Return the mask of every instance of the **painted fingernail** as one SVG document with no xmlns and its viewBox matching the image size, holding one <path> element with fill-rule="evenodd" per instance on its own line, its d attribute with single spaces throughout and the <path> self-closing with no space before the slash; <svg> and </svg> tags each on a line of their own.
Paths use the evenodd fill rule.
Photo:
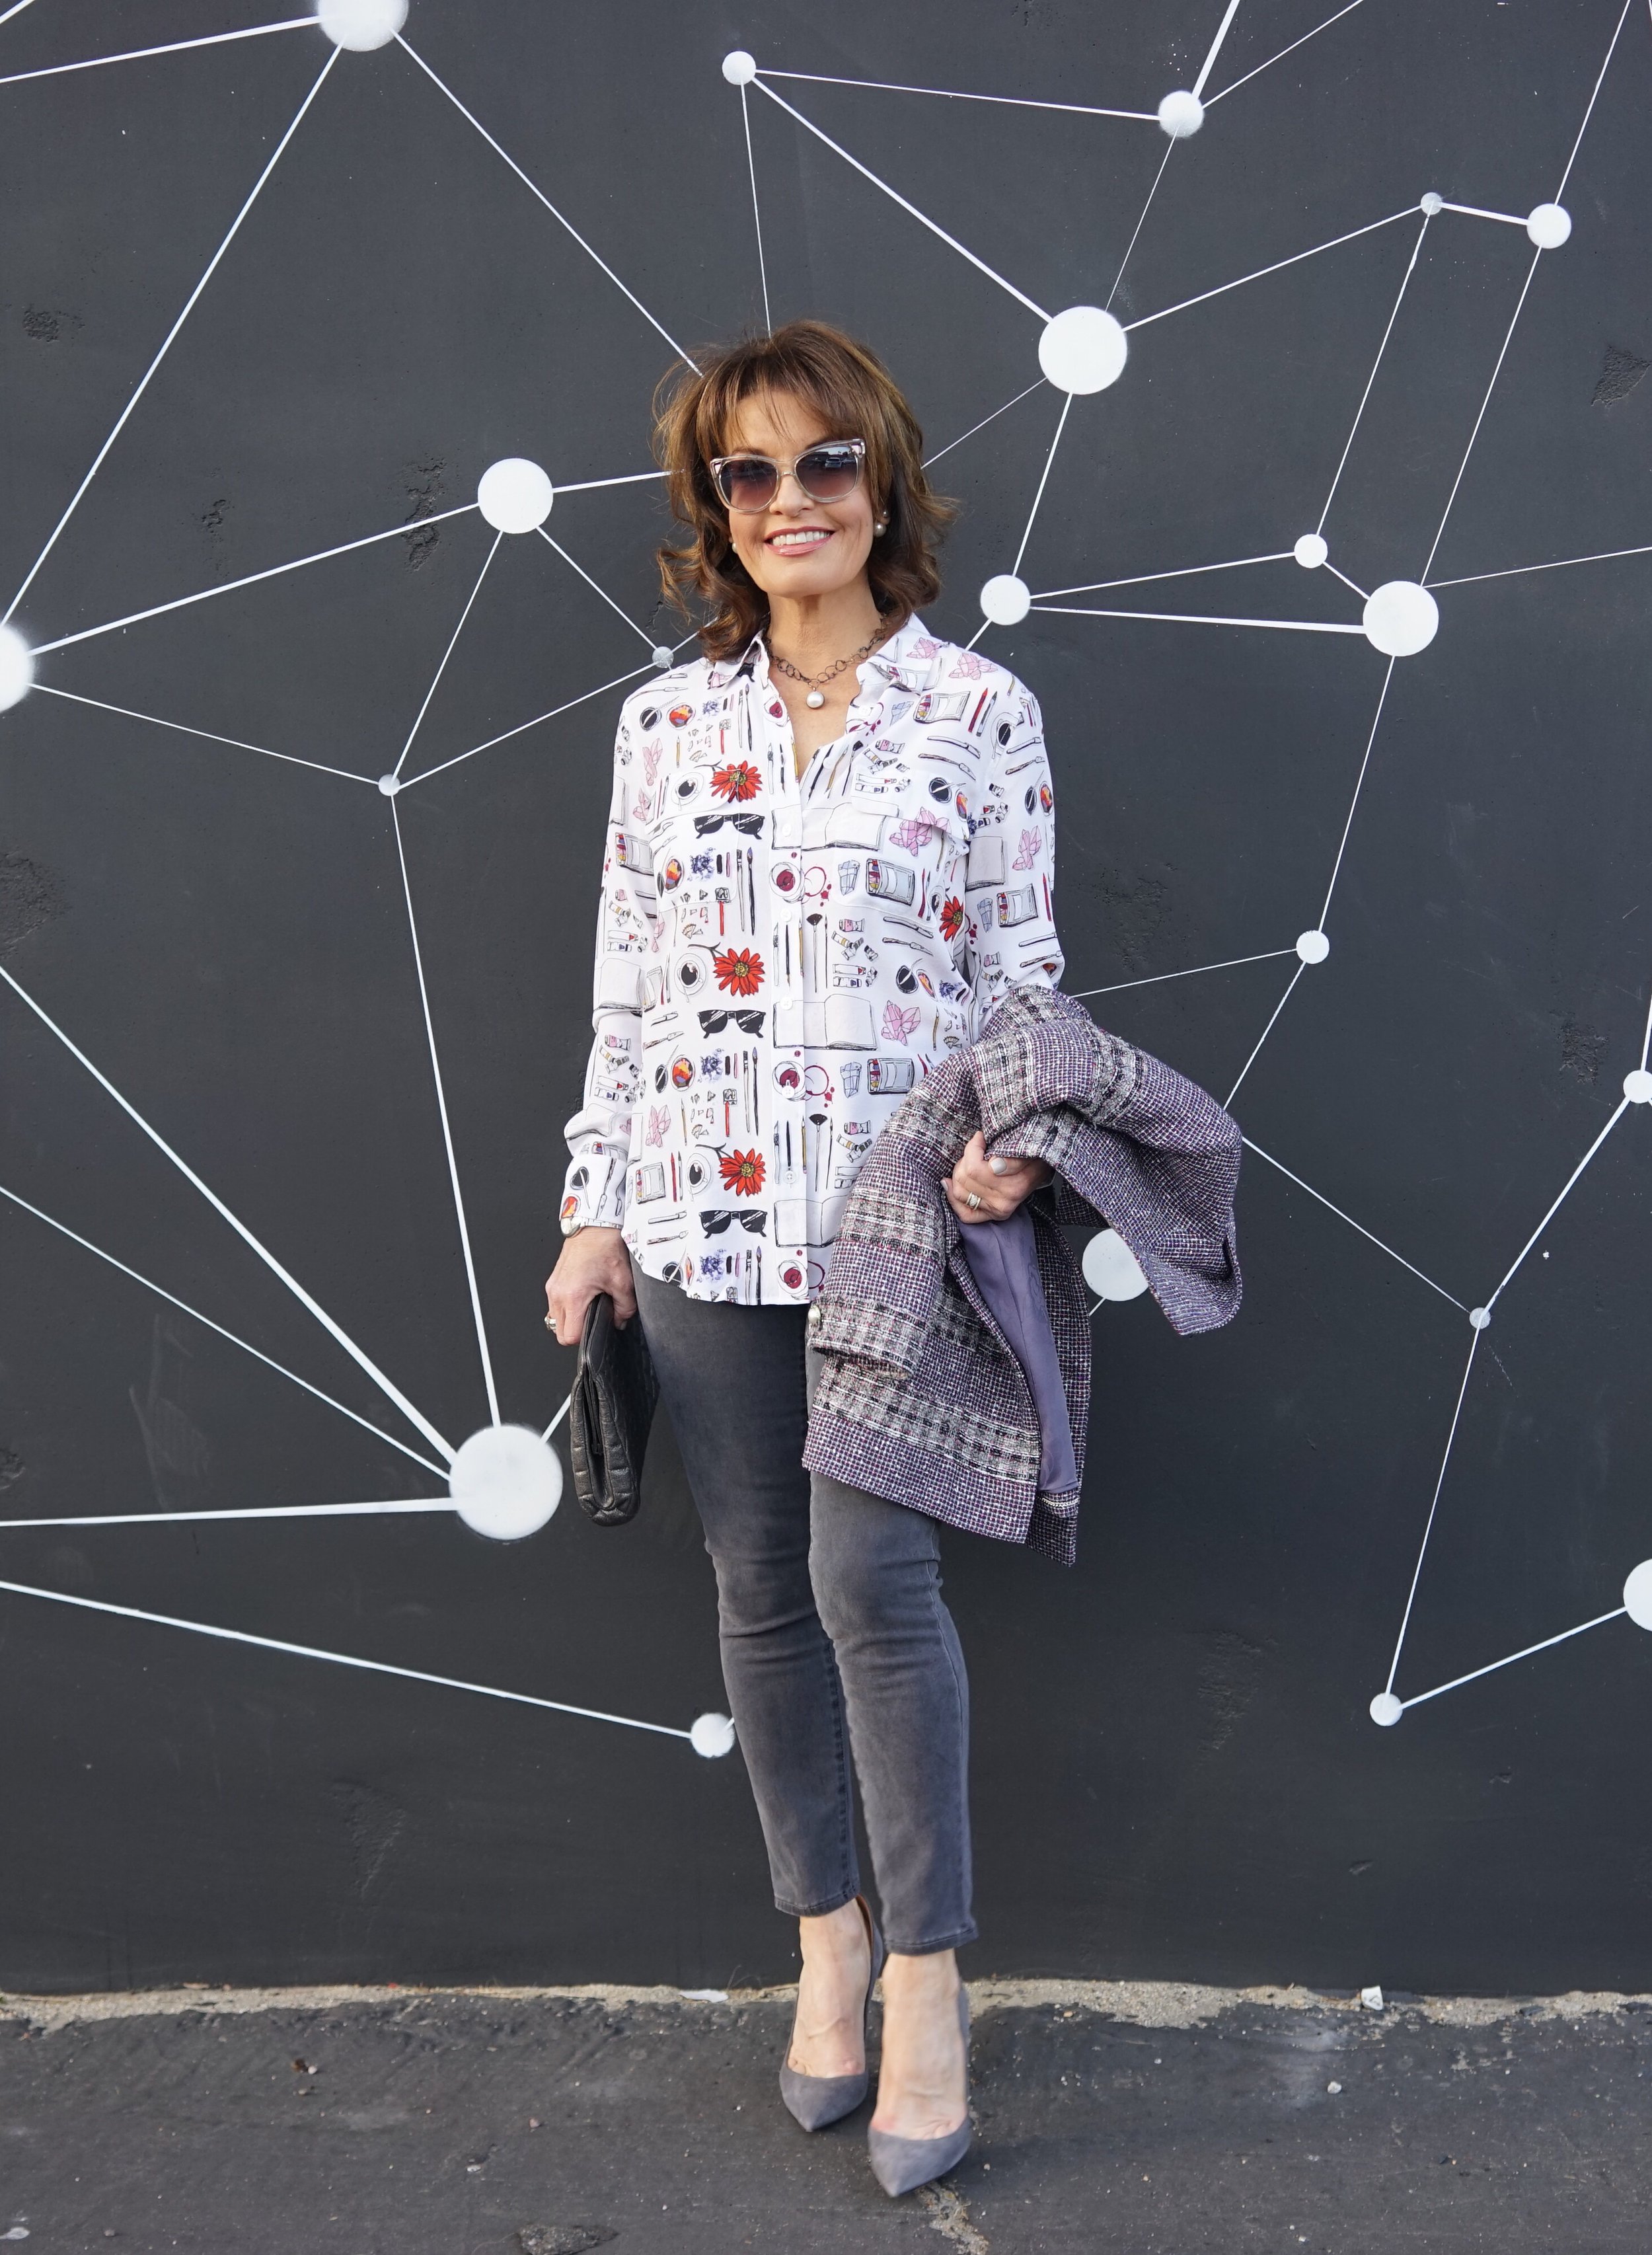
<svg viewBox="0 0 1652 2255">
<path fill-rule="evenodd" d="M 991 1162 L 991 1170 L 996 1175 L 1002 1176 L 1009 1171 L 1009 1161 L 999 1157 L 994 1157 Z"/>
</svg>

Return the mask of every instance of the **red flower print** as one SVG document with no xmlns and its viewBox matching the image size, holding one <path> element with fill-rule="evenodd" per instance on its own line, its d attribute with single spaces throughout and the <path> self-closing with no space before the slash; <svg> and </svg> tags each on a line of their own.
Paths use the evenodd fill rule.
<svg viewBox="0 0 1652 2255">
<path fill-rule="evenodd" d="M 726 801 L 744 802 L 754 798 L 760 791 L 762 777 L 758 769 L 748 762 L 742 762 L 717 769 L 711 776 L 711 788 L 716 795 Z"/>
<path fill-rule="evenodd" d="M 719 986 L 726 992 L 742 996 L 750 996 L 759 990 L 764 976 L 763 958 L 753 949 L 726 950 L 714 955 L 714 967 Z"/>
<path fill-rule="evenodd" d="M 942 937 L 949 942 L 956 938 L 962 927 L 964 919 L 964 908 L 961 900 L 956 896 L 949 896 L 941 910 L 939 925 Z"/>
<path fill-rule="evenodd" d="M 753 1196 L 762 1189 L 765 1177 L 765 1163 L 757 1150 L 743 1152 L 735 1150 L 720 1156 L 719 1163 L 724 1188 L 736 1196 Z"/>
</svg>

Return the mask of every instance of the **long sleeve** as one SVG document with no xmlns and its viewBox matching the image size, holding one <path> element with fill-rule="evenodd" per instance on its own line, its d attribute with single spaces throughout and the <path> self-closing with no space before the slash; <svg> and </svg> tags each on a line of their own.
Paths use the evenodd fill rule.
<svg viewBox="0 0 1652 2255">
<path fill-rule="evenodd" d="M 629 713 L 622 714 L 615 742 L 612 794 L 606 838 L 595 951 L 592 1044 L 580 1109 L 567 1121 L 564 1133 L 572 1156 L 560 1209 L 561 1219 L 616 1227 L 624 1222 L 632 1116 L 639 1097 L 643 982 L 655 953 L 657 936 L 657 897 L 647 840 L 640 822 L 628 829 L 626 820 L 642 811 L 635 798 L 644 788 L 634 774 L 635 746 Z"/>
<path fill-rule="evenodd" d="M 981 770 L 981 796 L 968 856 L 966 882 L 967 959 L 972 992 L 971 1038 L 976 1039 L 991 1013 L 1012 987 L 1031 985 L 1057 987 L 1065 966 L 1053 917 L 1054 860 L 1054 800 L 1041 715 L 1036 698 L 1015 681 L 984 720 L 990 748 Z"/>
</svg>

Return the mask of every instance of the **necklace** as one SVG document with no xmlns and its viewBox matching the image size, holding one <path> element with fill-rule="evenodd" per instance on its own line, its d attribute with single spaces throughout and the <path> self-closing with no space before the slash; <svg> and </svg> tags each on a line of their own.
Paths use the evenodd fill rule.
<svg viewBox="0 0 1652 2255">
<path fill-rule="evenodd" d="M 770 662 L 788 677 L 806 685 L 805 705 L 819 709 L 826 703 L 825 686 L 848 667 L 865 659 L 879 643 L 887 638 L 891 629 L 882 622 L 872 636 L 854 652 L 840 659 L 830 667 L 812 677 L 806 674 L 770 649 Z"/>
</svg>

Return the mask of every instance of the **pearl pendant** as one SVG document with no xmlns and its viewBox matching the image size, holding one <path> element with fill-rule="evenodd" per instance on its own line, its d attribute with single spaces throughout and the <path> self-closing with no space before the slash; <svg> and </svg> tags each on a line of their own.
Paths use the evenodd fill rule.
<svg viewBox="0 0 1652 2255">
<path fill-rule="evenodd" d="M 825 692 L 819 689 L 813 689 L 808 692 L 805 701 L 808 706 L 817 709 L 824 706 L 826 700 Z"/>
</svg>

